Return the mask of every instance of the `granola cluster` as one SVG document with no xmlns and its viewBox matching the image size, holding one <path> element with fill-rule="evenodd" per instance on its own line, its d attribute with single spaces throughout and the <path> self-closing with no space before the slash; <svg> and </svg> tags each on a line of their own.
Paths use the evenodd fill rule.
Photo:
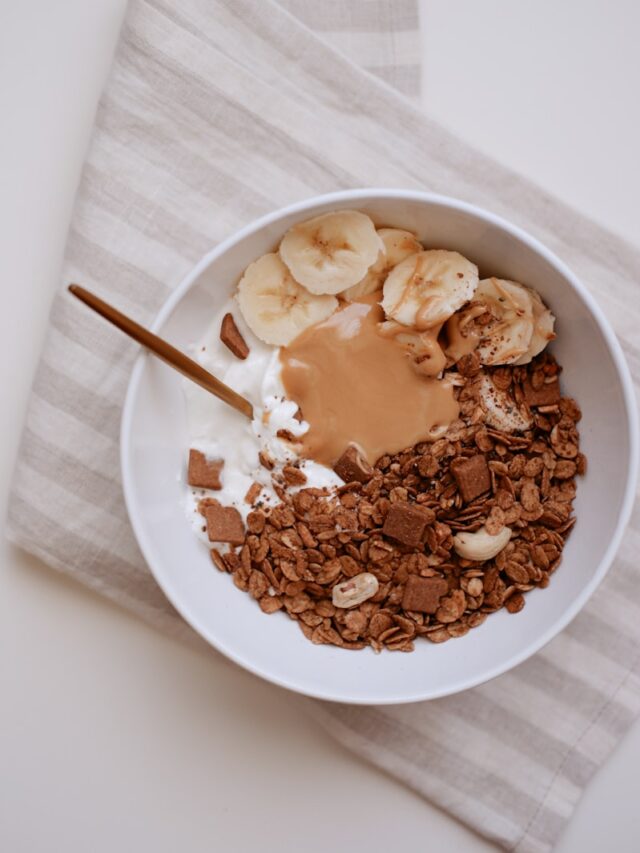
<svg viewBox="0 0 640 853">
<path fill-rule="evenodd" d="M 233 526 L 228 553 L 213 548 L 211 556 L 219 570 L 230 573 L 236 586 L 250 594 L 266 614 L 284 610 L 312 642 L 350 649 L 365 648 L 411 651 L 418 637 L 437 643 L 462 636 L 502 607 L 515 614 L 525 606 L 525 593 L 536 587 L 546 587 L 559 564 L 564 543 L 574 523 L 572 503 L 576 493 L 575 475 L 584 474 L 587 460 L 579 450 L 578 422 L 582 413 L 574 400 L 560 396 L 559 366 L 547 352 L 527 365 L 482 369 L 475 354 L 460 359 L 454 377 L 461 416 L 444 437 L 432 443 L 421 443 L 393 456 L 382 456 L 371 469 L 352 457 L 342 461 L 342 477 L 352 480 L 334 492 L 304 487 L 304 474 L 294 466 L 272 476 L 281 503 L 270 509 L 254 505 L 244 531 L 236 518 L 223 518 L 215 501 L 203 501 L 202 511 L 208 524 Z M 507 394 L 519 414 L 530 426 L 524 432 L 506 432 L 489 425 L 478 387 L 488 378 L 500 394 Z M 506 544 L 491 560 L 464 559 L 454 548 L 454 537 L 461 533 L 474 533 L 482 529 L 494 537 L 507 529 Z M 364 573 L 375 576 L 378 591 L 357 606 L 335 607 L 331 591 Z"/>
</svg>

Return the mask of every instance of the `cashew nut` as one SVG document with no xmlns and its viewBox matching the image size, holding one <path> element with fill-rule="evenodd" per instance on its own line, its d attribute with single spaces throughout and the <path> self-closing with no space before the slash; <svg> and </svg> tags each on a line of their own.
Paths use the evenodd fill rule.
<svg viewBox="0 0 640 853">
<path fill-rule="evenodd" d="M 484 526 L 475 532 L 459 532 L 453 538 L 453 548 L 460 557 L 476 562 L 486 561 L 494 557 L 505 548 L 511 538 L 512 530 L 506 526 L 497 534 L 493 535 L 489 534 Z"/>
<path fill-rule="evenodd" d="M 347 580 L 335 585 L 332 590 L 332 601 L 334 605 L 339 608 L 350 608 L 358 605 L 375 595 L 378 590 L 379 584 L 375 575 L 365 572 L 357 575 Z"/>
</svg>

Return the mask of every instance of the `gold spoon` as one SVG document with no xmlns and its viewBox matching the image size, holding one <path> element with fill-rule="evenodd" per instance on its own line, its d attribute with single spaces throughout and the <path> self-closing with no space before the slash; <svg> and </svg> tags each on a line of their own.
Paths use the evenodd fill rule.
<svg viewBox="0 0 640 853">
<path fill-rule="evenodd" d="M 197 363 L 163 339 L 146 329 L 86 289 L 72 283 L 68 288 L 72 294 L 104 318 L 177 371 L 237 410 L 251 420 L 253 419 L 253 408 L 250 402 L 227 386 Z"/>
</svg>

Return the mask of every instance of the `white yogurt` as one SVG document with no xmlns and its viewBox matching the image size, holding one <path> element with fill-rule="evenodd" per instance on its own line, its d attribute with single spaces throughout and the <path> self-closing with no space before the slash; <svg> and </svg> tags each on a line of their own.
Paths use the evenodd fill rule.
<svg viewBox="0 0 640 853">
<path fill-rule="evenodd" d="M 296 420 L 297 404 L 285 398 L 280 371 L 279 349 L 258 340 L 245 324 L 235 300 L 231 297 L 220 308 L 203 340 L 193 348 L 191 355 L 205 368 L 251 402 L 254 408 L 254 418 L 252 422 L 212 395 L 190 381 L 184 380 L 190 445 L 208 457 L 225 460 L 221 476 L 222 490 L 214 491 L 189 488 L 185 501 L 187 515 L 198 536 L 207 542 L 202 516 L 197 512 L 197 502 L 204 496 L 214 497 L 224 505 L 236 507 L 245 519 L 251 508 L 243 499 L 254 481 L 263 486 L 260 498 L 266 505 L 279 502 L 271 484 L 271 475 L 259 462 L 258 453 L 265 450 L 279 465 L 298 458 L 291 445 L 277 437 L 278 430 L 287 430 L 296 437 L 308 430 L 308 423 Z M 233 355 L 219 339 L 221 320 L 227 312 L 231 313 L 250 350 L 248 357 L 243 361 Z M 307 476 L 307 486 L 321 488 L 341 485 L 342 481 L 331 469 L 310 460 L 301 460 L 301 468 Z"/>
</svg>

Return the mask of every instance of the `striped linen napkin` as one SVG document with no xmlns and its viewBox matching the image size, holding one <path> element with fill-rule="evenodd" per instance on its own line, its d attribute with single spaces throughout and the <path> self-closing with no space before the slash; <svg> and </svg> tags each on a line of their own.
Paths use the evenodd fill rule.
<svg viewBox="0 0 640 853">
<path fill-rule="evenodd" d="M 590 287 L 619 334 L 636 381 L 640 380 L 640 305 L 631 297 L 640 275 L 640 253 L 516 175 L 466 146 L 425 117 L 407 96 L 418 93 L 418 22 L 414 0 L 183 0 L 133 0 L 109 81 L 101 103 L 71 225 L 62 282 L 79 281 L 149 323 L 171 290 L 208 249 L 256 216 L 314 193 L 366 185 L 428 189 L 478 203 L 520 224 L 561 256 Z M 505 849 L 550 851 L 587 782 L 640 712 L 640 591 L 634 563 L 640 541 L 640 517 L 636 513 L 613 570 L 581 615 L 557 638 L 531 660 L 490 683 L 454 697 L 402 707 L 353 707 L 309 701 L 313 713 L 344 743 Z M 187 637 L 193 635 L 159 591 L 137 547 L 127 519 L 119 479 L 118 433 L 121 408 L 136 347 L 61 291 L 53 304 L 50 330 L 35 381 L 13 486 L 8 529 L 11 540 L 167 631 Z"/>
</svg>

